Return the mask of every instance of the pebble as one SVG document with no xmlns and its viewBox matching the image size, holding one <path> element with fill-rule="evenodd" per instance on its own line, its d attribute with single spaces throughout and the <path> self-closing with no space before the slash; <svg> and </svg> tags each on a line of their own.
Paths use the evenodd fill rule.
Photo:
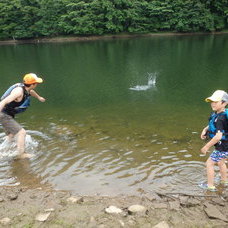
<svg viewBox="0 0 228 228">
<path fill-rule="evenodd" d="M 165 221 L 163 221 L 159 223 L 152 228 L 169 228 L 169 226 L 167 222 Z"/>
<path fill-rule="evenodd" d="M 170 201 L 169 204 L 171 210 L 180 210 L 180 202 L 178 201 Z"/>
<path fill-rule="evenodd" d="M 156 209 L 167 209 L 168 207 L 166 203 L 153 203 L 152 206 Z"/>
<path fill-rule="evenodd" d="M 35 219 L 36 221 L 45 222 L 48 218 L 50 216 L 51 212 L 48 213 L 38 214 Z"/>
<path fill-rule="evenodd" d="M 145 213 L 147 209 L 145 209 L 147 208 L 141 205 L 130 205 L 132 206 L 128 207 L 128 211 L 130 214 L 139 213 L 139 212 L 142 213 L 142 212 Z"/>
<path fill-rule="evenodd" d="M 73 196 L 71 198 L 70 196 L 67 200 L 67 202 L 76 203 L 82 203 L 83 201 L 83 197 L 79 197 Z"/>
<path fill-rule="evenodd" d="M 0 224 L 5 225 L 9 225 L 11 221 L 11 219 L 7 217 L 4 218 L 0 220 Z"/>
<path fill-rule="evenodd" d="M 125 223 L 121 220 L 119 220 L 120 226 L 123 227 L 125 226 Z"/>
<path fill-rule="evenodd" d="M 56 210 L 53 208 L 49 208 L 44 210 L 46 212 L 54 212 Z"/>
<path fill-rule="evenodd" d="M 123 211 L 119 208 L 115 206 L 110 206 L 104 210 L 106 211 L 104 212 L 111 214 L 115 213 L 116 214 L 122 213 Z"/>
<path fill-rule="evenodd" d="M 12 194 L 7 197 L 7 198 L 11 200 L 16 200 L 18 197 L 18 195 L 14 194 Z"/>
</svg>

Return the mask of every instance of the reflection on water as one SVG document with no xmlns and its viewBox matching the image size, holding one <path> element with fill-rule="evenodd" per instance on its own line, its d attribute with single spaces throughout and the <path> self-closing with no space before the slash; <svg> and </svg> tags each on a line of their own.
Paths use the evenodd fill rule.
<svg viewBox="0 0 228 228">
<path fill-rule="evenodd" d="M 59 44 L 48 44 L 9 46 L 0 47 L 1 75 L 0 90 L 2 94 L 9 84 L 18 82 L 18 77 L 27 72 L 41 73 L 46 82 L 36 88 L 48 101 L 41 104 L 33 99 L 31 109 L 22 114 L 18 115 L 18 121 L 27 129 L 26 148 L 27 152 L 35 155 L 31 160 L 14 161 L 15 151 L 15 143 L 6 142 L 4 133 L 0 133 L 0 185 L 17 185 L 36 186 L 48 183 L 57 189 L 71 190 L 80 194 L 139 194 L 150 191 L 183 192 L 203 191 L 196 186 L 205 179 L 205 166 L 206 156 L 200 156 L 199 151 L 203 144 L 199 138 L 201 130 L 207 123 L 207 117 L 210 112 L 210 108 L 203 100 L 216 89 L 223 89 L 228 83 L 227 70 L 228 46 L 226 34 L 219 36 L 178 36 L 120 40 Z M 216 86 L 214 78 L 216 74 Z"/>
</svg>

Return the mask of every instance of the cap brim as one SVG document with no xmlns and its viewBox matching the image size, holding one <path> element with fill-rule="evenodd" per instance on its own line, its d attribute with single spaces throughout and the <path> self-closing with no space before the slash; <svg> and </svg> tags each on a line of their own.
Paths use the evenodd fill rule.
<svg viewBox="0 0 228 228">
<path fill-rule="evenodd" d="M 222 101 L 217 99 L 216 99 L 212 97 L 209 97 L 204 100 L 207 102 L 215 102 Z"/>
<path fill-rule="evenodd" d="M 43 81 L 43 79 L 41 78 L 37 78 L 36 81 L 38 83 L 42 83 Z"/>
</svg>

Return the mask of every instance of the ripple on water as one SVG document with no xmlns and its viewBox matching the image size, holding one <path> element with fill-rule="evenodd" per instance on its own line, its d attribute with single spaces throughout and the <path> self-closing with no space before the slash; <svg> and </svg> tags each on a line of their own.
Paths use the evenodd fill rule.
<svg viewBox="0 0 228 228">
<path fill-rule="evenodd" d="M 155 189 L 159 191 L 162 184 L 162 189 L 171 192 L 175 191 L 188 192 L 193 190 L 197 190 L 200 191 L 197 186 L 197 183 L 203 179 L 204 175 L 202 175 L 204 168 L 205 170 L 204 164 L 203 162 L 199 162 L 193 161 L 189 162 L 185 161 L 176 161 L 169 164 L 162 163 L 164 164 L 162 164 L 153 171 L 151 173 L 152 178 L 150 179 L 155 180 L 151 182 L 151 183 Z M 166 189 L 163 189 L 164 185 Z"/>
<path fill-rule="evenodd" d="M 15 157 L 18 155 L 16 146 L 16 142 L 13 138 L 13 140 L 8 140 L 3 132 L 0 135 L 0 173 L 1 171 L 0 184 L 1 186 L 8 185 L 12 186 L 20 184 L 17 180 L 17 176 L 15 176 L 12 170 L 13 170 L 12 164 L 18 161 L 14 161 Z M 39 143 L 39 138 L 46 139 L 48 138 L 45 135 L 40 132 L 36 131 L 27 131 L 25 149 L 27 153 L 35 154 L 37 155 Z M 31 161 L 31 167 L 33 167 L 32 161 L 36 160 L 33 158 L 29 161 Z"/>
<path fill-rule="evenodd" d="M 97 192 L 109 194 L 110 192 L 125 193 L 133 192 L 140 188 L 154 190 L 163 190 L 170 191 L 192 189 L 189 185 L 194 185 L 198 179 L 203 179 L 203 175 L 204 163 L 199 163 L 192 161 L 185 161 L 192 159 L 192 154 L 182 145 L 183 150 L 171 140 L 162 139 L 157 135 L 152 135 L 157 139 L 152 139 L 145 134 L 140 133 L 135 135 L 121 138 L 103 131 L 91 130 L 86 129 L 85 125 L 79 128 L 78 124 L 75 131 L 71 125 L 67 126 L 67 122 L 62 122 L 61 125 L 53 124 L 43 133 L 36 131 L 28 131 L 27 146 L 29 150 L 37 155 L 34 159 L 30 160 L 30 166 L 35 175 L 42 176 L 42 181 L 52 183 L 59 189 L 74 190 L 78 193 L 92 193 Z M 0 184 L 18 184 L 16 176 L 12 176 L 10 164 L 5 163 L 1 160 L 0 170 L 3 175 L 0 176 Z M 4 136 L 0 134 L 0 143 L 4 142 Z"/>
</svg>

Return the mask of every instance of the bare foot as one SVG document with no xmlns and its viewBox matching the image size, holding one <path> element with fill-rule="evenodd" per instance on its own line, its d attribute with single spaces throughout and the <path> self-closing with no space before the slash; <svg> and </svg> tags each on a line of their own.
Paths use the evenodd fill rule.
<svg viewBox="0 0 228 228">
<path fill-rule="evenodd" d="M 18 156 L 20 159 L 31 158 L 35 156 L 32 154 L 26 153 L 24 153 Z"/>
</svg>

